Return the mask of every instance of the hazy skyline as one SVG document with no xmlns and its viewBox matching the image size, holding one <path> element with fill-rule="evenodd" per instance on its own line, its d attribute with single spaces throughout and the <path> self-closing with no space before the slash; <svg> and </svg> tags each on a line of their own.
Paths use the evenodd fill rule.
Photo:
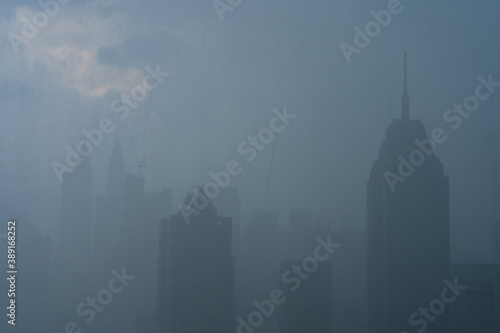
<svg viewBox="0 0 500 333">
<path fill-rule="evenodd" d="M 58 13 L 16 54 L 8 38 L 9 32 L 20 33 L 22 15 L 30 18 L 41 8 L 33 1 L 4 1 L 0 6 L 1 65 L 0 92 L 1 202 L 7 204 L 11 215 L 24 214 L 42 233 L 56 235 L 61 187 L 51 167 L 52 160 L 64 160 L 66 145 L 74 147 L 82 138 L 81 130 L 97 128 L 100 120 L 112 116 L 119 131 L 128 173 L 138 173 L 136 156 L 146 156 L 147 167 L 142 170 L 148 191 L 160 191 L 164 185 L 173 189 L 173 208 L 177 206 L 193 186 L 199 186 L 209 180 L 208 172 L 223 170 L 228 161 L 241 158 L 236 149 L 240 143 L 269 124 L 273 108 L 281 109 L 285 106 L 296 118 L 253 162 L 242 165 L 243 171 L 231 184 L 238 187 L 244 213 L 256 208 L 265 208 L 279 213 L 282 226 L 291 207 L 313 210 L 325 221 L 332 219 L 339 225 L 365 226 L 366 185 L 371 167 L 390 121 L 400 115 L 400 99 L 403 87 L 403 51 L 408 52 L 408 86 L 410 98 L 410 118 L 422 120 L 428 130 L 440 127 L 447 129 L 450 138 L 436 150 L 450 179 L 451 259 L 490 263 L 492 253 L 490 232 L 489 163 L 500 142 L 493 141 L 491 152 L 486 144 L 498 129 L 500 104 L 496 92 L 454 132 L 442 118 L 444 112 L 473 93 L 480 75 L 500 81 L 498 62 L 500 47 L 495 42 L 500 4 L 493 1 L 400 2 L 405 9 L 348 64 L 338 44 L 353 41 L 356 26 L 362 27 L 372 19 L 370 12 L 387 8 L 388 1 L 321 1 L 306 5 L 297 1 L 244 1 L 220 21 L 211 1 L 192 0 L 161 3 L 125 1 L 73 1 L 61 6 Z M 171 74 L 121 123 L 109 107 L 120 93 L 126 93 L 141 81 L 147 67 L 158 66 Z M 118 130 L 114 130 L 91 154 L 94 198 L 104 192 L 106 170 Z M 272 144 L 275 151 L 271 182 L 267 183 Z M 128 127 L 135 150 L 131 146 L 123 125 Z M 269 185 L 269 202 L 263 199 Z"/>
</svg>

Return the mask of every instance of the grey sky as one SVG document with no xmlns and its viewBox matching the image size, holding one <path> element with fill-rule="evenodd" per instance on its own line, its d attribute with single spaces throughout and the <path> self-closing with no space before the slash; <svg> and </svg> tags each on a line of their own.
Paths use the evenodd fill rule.
<svg viewBox="0 0 500 333">
<path fill-rule="evenodd" d="M 410 108 L 411 117 L 421 119 L 429 130 L 438 127 L 447 128 L 451 138 L 437 150 L 450 177 L 452 256 L 456 259 L 462 252 L 488 259 L 490 251 L 487 195 L 489 154 L 483 142 L 499 125 L 500 89 L 454 133 L 441 118 L 445 110 L 474 92 L 478 76 L 491 74 L 500 82 L 498 30 L 499 1 L 400 1 L 405 9 L 348 65 L 339 47 L 342 41 L 353 43 L 355 25 L 362 27 L 372 19 L 369 12 L 387 8 L 387 0 L 345 1 L 245 0 L 220 22 L 210 0 L 146 1 L 71 1 L 18 53 L 14 52 L 7 37 L 9 32 L 19 33 L 23 14 L 30 18 L 39 8 L 34 1 L 3 1 L 0 7 L 0 158 L 1 201 L 8 205 L 12 214 L 24 213 L 43 233 L 53 233 L 57 228 L 60 185 L 50 165 L 53 159 L 63 162 L 66 144 L 73 147 L 82 139 L 81 130 L 96 128 L 102 118 L 111 117 L 110 104 L 123 92 L 128 92 L 142 77 L 145 67 L 159 65 L 171 74 L 124 122 L 131 132 L 137 154 L 146 156 L 148 166 L 145 172 L 147 189 L 157 191 L 166 185 L 174 189 L 174 207 L 184 197 L 189 189 L 208 180 L 208 172 L 221 170 L 230 159 L 242 160 L 237 151 L 238 144 L 268 124 L 274 108 L 282 109 L 286 105 L 289 112 L 299 116 L 275 139 L 276 153 L 268 204 L 263 199 L 270 158 L 269 146 L 251 163 L 243 165 L 243 173 L 234 179 L 245 209 L 266 208 L 279 212 L 283 222 L 290 207 L 299 207 L 314 210 L 325 220 L 332 218 L 340 224 L 365 225 L 366 182 L 386 129 L 392 118 L 399 117 L 402 88 L 402 54 L 408 51 Z M 94 171 L 93 186 L 96 194 L 103 191 L 109 155 L 116 138 L 116 130 L 91 155 Z M 136 161 L 123 128 L 120 134 L 129 173 L 137 173 Z"/>
</svg>

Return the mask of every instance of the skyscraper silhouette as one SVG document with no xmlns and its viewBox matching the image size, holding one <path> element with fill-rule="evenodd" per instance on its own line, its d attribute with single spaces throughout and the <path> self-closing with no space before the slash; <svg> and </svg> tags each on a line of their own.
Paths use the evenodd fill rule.
<svg viewBox="0 0 500 333">
<path fill-rule="evenodd" d="M 263 300 L 269 297 L 269 292 L 278 286 L 279 276 L 280 249 L 279 246 L 279 218 L 278 214 L 269 212 L 264 210 L 252 210 L 249 215 L 249 221 L 244 231 L 242 239 L 241 257 L 238 258 L 239 262 L 241 280 L 238 284 L 241 297 L 240 302 L 237 309 L 239 314 L 248 314 L 254 310 L 253 300 Z M 276 332 L 278 325 L 278 316 L 274 315 L 266 319 L 258 329 L 262 333 L 271 333 Z"/>
<path fill-rule="evenodd" d="M 495 333 L 500 333 L 500 265 L 494 264 L 452 264 L 451 268 L 452 276 L 458 276 L 460 280 L 460 284 L 466 285 L 467 287 L 453 305 L 453 310 L 452 332 L 463 333 L 488 332 Z"/>
<path fill-rule="evenodd" d="M 107 278 L 117 247 L 117 232 L 120 230 L 124 195 L 125 175 L 123 152 L 118 139 L 113 148 L 108 169 L 105 192 L 103 195 L 98 196 L 96 201 L 95 224 L 95 234 L 94 263 L 96 268 L 96 272 L 102 273 Z"/>
<path fill-rule="evenodd" d="M 92 193 L 91 189 L 92 177 L 90 158 L 86 156 L 72 173 L 64 175 L 62 186 L 60 225 L 58 253 L 55 259 L 50 283 L 55 295 L 49 300 L 54 303 L 50 307 L 57 317 L 53 324 L 55 328 L 60 327 L 66 322 L 68 317 L 74 315 L 74 306 L 89 296 L 91 281 L 82 277 L 88 277 L 90 269 L 91 239 L 92 211 Z M 75 281 L 79 281 L 76 288 Z"/>
<path fill-rule="evenodd" d="M 329 228 L 323 228 L 318 217 L 311 211 L 296 208 L 289 211 L 289 231 L 288 248 L 286 252 L 288 259 L 280 262 L 280 286 L 286 298 L 285 302 L 279 306 L 279 332 L 283 333 L 288 332 L 331 332 L 332 328 L 332 264 L 329 257 L 326 261 L 319 262 L 316 269 L 306 275 L 303 266 L 306 259 L 311 256 L 318 245 L 318 238 L 324 239 L 331 234 Z M 291 266 L 301 267 L 303 273 L 297 273 Z M 296 283 L 301 279 L 300 285 Z"/>
<path fill-rule="evenodd" d="M 316 238 L 322 236 L 328 235 L 329 231 L 321 228 L 320 220 L 316 214 L 311 211 L 297 208 L 294 208 L 289 210 L 289 230 L 288 247 L 286 255 L 288 259 L 301 260 L 310 254 L 311 250 L 316 246 Z"/>
<path fill-rule="evenodd" d="M 184 220 L 180 213 L 163 222 L 161 226 L 158 266 L 157 318 L 159 333 L 185 333 L 204 332 L 209 333 L 234 332 L 234 261 L 231 255 L 231 219 L 227 217 L 219 217 L 215 208 L 209 201 L 207 206 L 196 214 L 191 215 L 189 223 Z M 189 206 L 197 196 L 205 196 L 201 190 L 194 198 L 189 194 L 184 203 Z"/>
<path fill-rule="evenodd" d="M 425 128 L 421 121 L 410 119 L 408 91 L 406 81 L 406 54 L 405 57 L 405 75 L 402 103 L 402 118 L 393 120 L 389 127 L 379 152 L 378 158 L 373 164 L 367 187 L 367 221 L 368 243 L 367 248 L 369 329 L 371 333 L 379 333 L 409 331 L 421 326 L 409 322 L 411 315 L 421 307 L 427 307 L 432 300 L 439 297 L 441 291 L 444 287 L 443 280 L 449 277 L 450 256 L 449 251 L 449 186 L 448 177 L 444 175 L 443 166 L 439 159 L 432 153 L 425 156 L 422 146 L 428 151 L 433 145 L 427 137 Z M 448 310 L 432 322 L 428 321 L 427 333 L 441 333 L 448 332 Z M 388 171 L 399 177 L 406 176 L 403 181 L 391 186 Z"/>
<path fill-rule="evenodd" d="M 500 134 L 497 129 L 500 119 L 496 112 L 491 116 L 489 133 L 488 133 L 483 145 L 487 152 L 489 157 L 489 169 L 487 172 L 489 175 L 489 194 L 491 205 L 490 212 L 491 210 L 491 221 L 492 253 L 492 261 L 497 264 L 500 264 L 500 178 L 499 173 L 500 165 L 498 148 L 498 144 L 500 141 Z"/>
<path fill-rule="evenodd" d="M 89 260 L 91 245 L 92 198 L 92 189 L 91 168 L 90 157 L 85 157 L 80 164 L 72 173 L 65 175 L 62 184 L 61 215 L 60 228 L 60 237 L 59 250 L 62 257 L 63 264 L 79 263 L 75 265 L 78 265 Z"/>
<path fill-rule="evenodd" d="M 20 327 L 20 331 L 45 331 L 49 329 L 50 307 L 46 306 L 47 300 L 51 295 L 49 282 L 50 276 L 51 246 L 51 241 L 50 237 L 46 235 L 42 235 L 32 223 L 23 218 L 17 221 L 16 225 L 17 235 L 16 243 L 19 245 L 17 249 L 17 262 L 21 264 L 23 274 L 18 275 L 16 298 L 18 305 L 17 316 L 18 318 L 16 326 Z"/>
<path fill-rule="evenodd" d="M 332 263 L 332 323 L 334 332 L 348 332 L 350 333 L 364 331 L 366 328 L 366 242 L 366 230 L 351 228 L 336 230 L 331 232 L 332 241 L 341 245 L 341 247 L 331 255 L 328 261 Z"/>
<path fill-rule="evenodd" d="M 238 188 L 231 186 L 221 188 L 219 195 L 212 199 L 213 204 L 216 208 L 218 212 L 221 216 L 231 217 L 232 221 L 232 255 L 239 258 L 241 243 L 241 204 L 238 193 Z"/>
<path fill-rule="evenodd" d="M 127 287 L 125 291 L 127 302 L 117 303 L 110 312 L 115 314 L 117 318 L 121 316 L 122 320 L 111 323 L 113 328 L 107 331 L 117 331 L 125 333 L 135 333 L 136 316 L 153 315 L 155 311 L 156 299 L 158 241 L 158 237 L 160 221 L 171 215 L 171 189 L 165 187 L 158 193 L 144 193 L 145 180 L 143 176 L 137 175 L 127 175 L 125 179 L 120 229 L 116 230 L 118 240 L 113 261 L 115 269 L 126 268 L 128 273 L 137 277 Z M 138 309 L 137 304 L 142 304 Z"/>
</svg>

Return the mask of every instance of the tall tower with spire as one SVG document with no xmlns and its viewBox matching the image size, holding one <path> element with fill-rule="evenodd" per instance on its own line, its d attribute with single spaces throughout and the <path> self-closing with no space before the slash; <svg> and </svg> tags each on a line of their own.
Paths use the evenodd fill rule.
<svg viewBox="0 0 500 333">
<path fill-rule="evenodd" d="M 409 119 L 409 101 L 406 78 L 406 55 L 405 58 L 405 76 L 402 103 L 402 118 L 393 120 L 388 128 L 377 159 L 373 164 L 367 186 L 367 239 L 369 333 L 378 333 L 423 330 L 424 326 L 427 333 L 449 333 L 449 321 L 447 312 L 437 315 L 430 313 L 432 321 L 420 314 L 415 317 L 411 317 L 419 308 L 428 306 L 432 300 L 440 297 L 440 293 L 444 286 L 443 281 L 449 277 L 450 254 L 449 229 L 449 182 L 439 158 L 435 154 L 426 155 L 418 148 L 423 145 L 433 150 L 433 142 L 427 137 L 425 127 L 420 120 Z M 385 176 L 389 172 L 401 175 L 401 171 L 408 171 L 408 165 L 419 158 L 418 166 L 412 164 L 413 171 L 395 188 L 390 186 Z"/>
<path fill-rule="evenodd" d="M 106 192 L 98 201 L 99 214 L 96 220 L 96 257 L 95 262 L 100 262 L 102 266 L 97 272 L 102 272 L 100 285 L 109 281 L 109 271 L 111 267 L 121 268 L 125 267 L 128 273 L 136 277 L 133 282 L 127 288 L 127 301 L 116 305 L 110 310 L 108 319 L 114 316 L 122 319 L 118 321 L 110 321 L 103 318 L 97 318 L 95 324 L 101 325 L 106 332 L 115 332 L 132 333 L 137 320 L 136 316 L 151 315 L 155 312 L 157 255 L 158 251 L 158 239 L 159 225 L 161 220 L 171 215 L 171 189 L 164 187 L 158 192 L 149 192 L 145 190 L 146 177 L 135 174 L 126 174 L 124 170 L 123 153 L 118 141 L 112 151 L 107 180 Z M 139 313 L 136 304 L 141 304 Z"/>
</svg>

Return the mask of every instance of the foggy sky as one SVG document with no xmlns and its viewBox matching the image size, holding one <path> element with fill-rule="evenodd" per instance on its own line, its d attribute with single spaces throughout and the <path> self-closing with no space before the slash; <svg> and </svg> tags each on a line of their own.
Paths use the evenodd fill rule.
<svg viewBox="0 0 500 333">
<path fill-rule="evenodd" d="M 371 19 L 370 12 L 387 8 L 387 0 L 367 1 L 325 0 L 310 2 L 291 0 L 245 0 L 221 22 L 210 0 L 142 1 L 73 1 L 61 7 L 59 13 L 18 53 L 14 52 L 7 37 L 9 32 L 19 33 L 23 14 L 30 18 L 39 8 L 35 1 L 4 0 L 0 6 L 0 162 L 1 201 L 12 217 L 24 214 L 43 234 L 55 234 L 58 226 L 61 187 L 51 167 L 52 160 L 64 161 L 66 144 L 74 147 L 82 139 L 81 130 L 96 128 L 101 119 L 112 116 L 110 105 L 122 92 L 129 92 L 144 73 L 144 67 L 158 65 L 170 74 L 124 122 L 117 121 L 128 173 L 138 173 L 136 158 L 122 125 L 128 126 L 137 155 L 146 157 L 147 167 L 144 171 L 147 191 L 159 191 L 164 185 L 173 188 L 175 208 L 192 187 L 206 183 L 209 172 L 222 170 L 230 159 L 244 160 L 237 152 L 238 144 L 269 124 L 273 108 L 284 108 L 298 117 L 275 140 L 275 156 L 267 203 L 264 198 L 271 155 L 271 144 L 252 162 L 243 164 L 243 174 L 233 178 L 231 184 L 238 187 L 244 211 L 261 207 L 277 212 L 283 224 L 291 207 L 314 210 L 325 221 L 333 219 L 337 225 L 365 226 L 366 181 L 389 123 L 400 114 L 403 77 L 403 52 L 408 51 L 408 82 L 411 118 L 421 119 L 429 131 L 437 127 L 446 128 L 450 138 L 436 150 L 450 179 L 452 260 L 484 262 L 490 260 L 490 209 L 488 176 L 491 153 L 483 142 L 492 138 L 499 125 L 500 89 L 454 132 L 442 119 L 444 111 L 474 92 L 478 76 L 489 76 L 500 82 L 498 30 L 499 1 L 401 1 L 405 9 L 348 64 L 338 45 L 343 41 L 353 44 L 355 26 L 363 27 Z M 116 129 L 91 154 L 94 194 L 102 194 L 112 147 L 118 137 Z"/>
</svg>

